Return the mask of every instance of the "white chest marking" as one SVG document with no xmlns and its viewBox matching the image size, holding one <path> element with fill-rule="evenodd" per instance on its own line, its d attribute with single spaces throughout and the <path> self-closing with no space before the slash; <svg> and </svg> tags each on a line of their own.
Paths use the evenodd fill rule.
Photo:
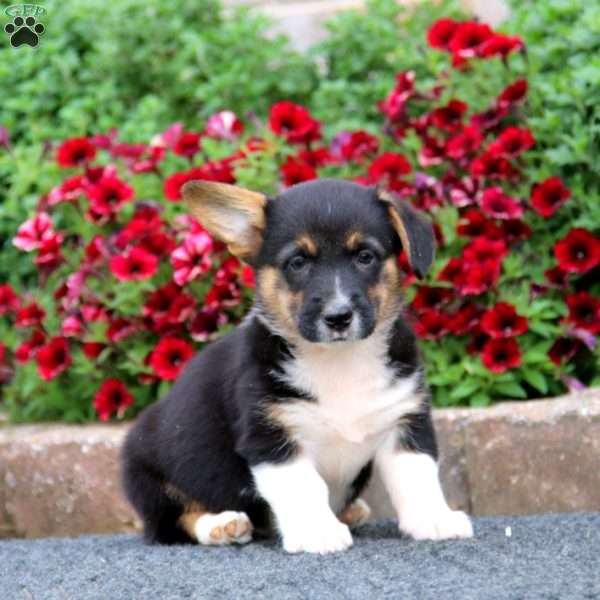
<svg viewBox="0 0 600 600">
<path fill-rule="evenodd" d="M 358 473 L 374 456 L 377 449 L 389 435 L 403 415 L 417 410 L 421 402 L 420 394 L 416 392 L 417 374 L 395 381 L 393 373 L 385 364 L 385 345 L 374 336 L 365 340 L 328 346 L 308 345 L 301 347 L 297 357 L 286 364 L 283 379 L 295 388 L 310 394 L 316 401 L 296 401 L 277 406 L 277 417 L 285 426 L 328 484 L 330 492 L 330 504 L 334 510 L 341 510 L 348 487 Z"/>
</svg>

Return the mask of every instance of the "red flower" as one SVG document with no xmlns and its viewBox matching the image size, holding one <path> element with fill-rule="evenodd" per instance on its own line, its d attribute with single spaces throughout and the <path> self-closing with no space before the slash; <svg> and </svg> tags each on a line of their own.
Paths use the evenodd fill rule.
<svg viewBox="0 0 600 600">
<path fill-rule="evenodd" d="M 560 178 L 555 176 L 549 178 L 538 184 L 534 184 L 531 195 L 531 205 L 536 212 L 545 218 L 552 216 L 571 196 L 571 192 L 564 184 Z"/>
<path fill-rule="evenodd" d="M 45 311 L 35 302 L 22 307 L 16 311 L 15 323 L 15 327 L 21 328 L 39 326 L 46 315 Z"/>
<path fill-rule="evenodd" d="M 11 286 L 7 284 L 2 284 L 4 285 L 0 285 L 0 316 L 8 313 L 13 312 L 19 307 L 20 303 L 18 296 L 15 293 Z"/>
<path fill-rule="evenodd" d="M 525 100 L 528 89 L 528 84 L 526 80 L 518 80 L 504 89 L 498 97 L 496 102 L 499 107 L 511 107 L 521 103 Z"/>
<path fill-rule="evenodd" d="M 407 100 L 414 95 L 414 83 L 415 75 L 413 71 L 407 71 L 401 73 L 396 76 L 397 83 L 395 87 L 382 102 L 377 103 L 379 110 L 387 117 L 389 121 L 397 121 L 405 117 L 406 105 Z"/>
<path fill-rule="evenodd" d="M 546 278 L 551 285 L 555 287 L 564 288 L 568 286 L 568 281 L 569 273 L 558 266 L 545 270 L 544 274 Z"/>
<path fill-rule="evenodd" d="M 303 107 L 288 101 L 283 101 L 275 104 L 271 107 L 269 119 L 269 124 L 272 130 L 275 134 L 284 136 L 289 143 L 308 143 L 320 139 L 320 123 L 311 117 L 309 112 Z"/>
<path fill-rule="evenodd" d="M 553 363 L 558 366 L 571 360 L 583 346 L 581 341 L 573 338 L 561 337 L 556 340 L 548 352 L 548 356 Z"/>
<path fill-rule="evenodd" d="M 169 283 L 157 289 L 150 294 L 146 303 L 143 308 L 143 314 L 155 320 L 160 320 L 165 319 L 173 302 L 179 293 L 181 288 L 171 281 Z"/>
<path fill-rule="evenodd" d="M 466 127 L 459 133 L 447 141 L 445 151 L 448 157 L 459 160 L 475 153 L 478 151 L 483 141 L 483 137 L 479 128 L 472 125 Z"/>
<path fill-rule="evenodd" d="M 363 130 L 352 132 L 343 144 L 340 149 L 342 157 L 347 160 L 359 160 L 368 155 L 376 154 L 380 146 L 377 137 L 376 137 Z"/>
<path fill-rule="evenodd" d="M 192 357 L 194 353 L 193 346 L 188 342 L 182 339 L 172 337 L 168 337 L 162 339 L 157 345 L 151 355 L 149 362 L 155 373 L 163 380 L 175 380 L 185 365 Z"/>
<path fill-rule="evenodd" d="M 51 339 L 49 343 L 39 349 L 37 356 L 38 370 L 41 377 L 46 381 L 54 379 L 72 364 L 72 359 L 66 339 L 62 337 L 56 337 Z"/>
<path fill-rule="evenodd" d="M 500 261 L 509 252 L 503 240 L 492 240 L 484 237 L 480 237 L 475 239 L 466 246 L 463 251 L 463 256 L 467 262 L 482 262 L 490 260 Z"/>
<path fill-rule="evenodd" d="M 394 189 L 394 185 L 402 176 L 411 172 L 411 165 L 403 155 L 389 152 L 383 154 L 374 160 L 371 164 L 368 172 L 371 179 L 376 182 L 386 181 L 390 189 Z"/>
<path fill-rule="evenodd" d="M 508 113 L 509 109 L 504 106 L 494 106 L 489 109 L 471 116 L 470 121 L 471 125 L 479 128 L 483 131 L 489 131 L 495 128 Z"/>
<path fill-rule="evenodd" d="M 40 248 L 44 241 L 51 239 L 55 234 L 51 220 L 48 214 L 44 212 L 40 212 L 35 217 L 24 222 L 19 228 L 16 235 L 13 239 L 13 245 L 23 251 L 28 252 Z"/>
<path fill-rule="evenodd" d="M 518 315 L 514 306 L 508 303 L 501 302 L 485 312 L 481 321 L 481 330 L 494 339 L 512 337 L 524 334 L 528 329 L 527 318 Z"/>
<path fill-rule="evenodd" d="M 63 320 L 62 327 L 62 335 L 65 337 L 77 337 L 81 335 L 84 330 L 84 326 L 80 318 L 76 316 L 72 315 L 67 317 Z"/>
<path fill-rule="evenodd" d="M 91 204 L 90 208 L 97 214 L 107 216 L 117 212 L 121 209 L 123 205 L 134 197 L 134 190 L 127 184 L 114 175 L 108 177 L 104 177 L 95 185 L 88 188 L 87 193 Z"/>
<path fill-rule="evenodd" d="M 489 145 L 488 152 L 493 154 L 509 158 L 513 158 L 518 156 L 535 145 L 535 140 L 530 130 L 516 127 L 507 127 L 500 135 L 496 141 Z"/>
<path fill-rule="evenodd" d="M 87 138 L 82 137 L 69 139 L 63 142 L 57 149 L 57 161 L 59 165 L 64 168 L 79 166 L 94 159 L 96 154 L 96 149 Z"/>
<path fill-rule="evenodd" d="M 427 167 L 440 164 L 445 159 L 445 143 L 442 141 L 430 136 L 426 136 L 422 138 L 422 145 L 418 155 L 418 160 L 421 167 Z"/>
<path fill-rule="evenodd" d="M 449 45 L 452 39 L 452 38 L 460 24 L 452 19 L 448 18 L 442 18 L 435 22 L 428 31 L 427 38 L 429 45 L 433 48 L 444 50 L 449 50 Z"/>
<path fill-rule="evenodd" d="M 523 207 L 517 200 L 505 194 L 500 187 L 493 187 L 484 190 L 481 200 L 481 207 L 484 213 L 489 216 L 498 219 L 513 219 L 520 218 L 523 214 Z"/>
<path fill-rule="evenodd" d="M 299 183 L 317 178 L 317 174 L 314 168 L 309 164 L 299 160 L 293 156 L 289 156 L 285 163 L 280 168 L 283 179 L 284 186 L 291 186 Z"/>
<path fill-rule="evenodd" d="M 521 363 L 521 354 L 519 346 L 516 340 L 511 338 L 507 339 L 492 339 L 487 341 L 483 347 L 481 358 L 483 365 L 494 373 L 501 373 L 513 368 L 518 367 Z"/>
<path fill-rule="evenodd" d="M 452 98 L 445 106 L 433 110 L 429 116 L 429 119 L 432 126 L 445 131 L 454 132 L 458 131 L 462 125 L 462 119 L 468 108 L 467 104 L 461 101 Z"/>
<path fill-rule="evenodd" d="M 204 300 L 206 306 L 213 308 L 231 308 L 237 306 L 239 303 L 241 294 L 239 288 L 234 283 L 226 281 L 218 281 L 218 279 L 207 293 Z"/>
<path fill-rule="evenodd" d="M 94 398 L 94 407 L 101 421 L 108 421 L 115 412 L 120 419 L 128 407 L 132 405 L 134 401 L 133 397 L 123 382 L 115 378 L 106 379 Z"/>
<path fill-rule="evenodd" d="M 196 341 L 200 342 L 204 342 L 212 338 L 217 331 L 219 327 L 227 322 L 227 318 L 225 314 L 218 308 L 206 308 L 198 312 L 194 317 L 189 325 L 190 336 Z"/>
<path fill-rule="evenodd" d="M 46 342 L 46 337 L 43 331 L 36 328 L 29 339 L 21 344 L 15 351 L 15 359 L 20 363 L 24 363 L 30 360 L 36 356 L 40 348 L 43 347 Z"/>
<path fill-rule="evenodd" d="M 417 336 L 421 338 L 433 340 L 439 339 L 449 332 L 449 321 L 448 316 L 437 310 L 428 310 L 420 315 L 414 326 L 414 330 Z"/>
<path fill-rule="evenodd" d="M 86 184 L 85 180 L 83 176 L 74 176 L 63 181 L 61 185 L 52 189 L 48 195 L 47 200 L 48 205 L 52 206 L 62 202 L 76 201 L 85 192 Z"/>
<path fill-rule="evenodd" d="M 500 276 L 501 265 L 498 260 L 489 259 L 479 263 L 471 263 L 463 266 L 464 270 L 456 283 L 459 293 L 464 296 L 471 295 L 478 295 L 488 291 L 496 286 Z"/>
<path fill-rule="evenodd" d="M 108 256 L 108 250 L 104 239 L 101 235 L 96 235 L 84 248 L 86 264 L 95 264 Z"/>
<path fill-rule="evenodd" d="M 455 335 L 464 335 L 473 332 L 478 325 L 479 321 L 480 311 L 476 305 L 472 304 L 463 304 L 455 313 L 449 316 L 449 327 L 451 332 Z"/>
<path fill-rule="evenodd" d="M 582 329 L 596 335 L 600 333 L 600 300 L 585 291 L 581 291 L 577 293 L 567 296 L 565 300 L 569 309 L 569 313 L 567 320 L 575 325 L 575 327 Z"/>
<path fill-rule="evenodd" d="M 518 219 L 506 219 L 501 223 L 502 232 L 505 238 L 509 242 L 513 242 L 525 240 L 530 238 L 532 234 L 532 229 L 524 222 Z"/>
<path fill-rule="evenodd" d="M 501 235 L 499 228 L 494 221 L 488 218 L 476 208 L 470 208 L 463 213 L 456 229 L 457 234 L 472 237 L 484 237 L 490 239 L 498 239 Z"/>
<path fill-rule="evenodd" d="M 418 288 L 415 296 L 411 304 L 414 310 L 418 312 L 436 308 L 447 303 L 453 299 L 454 295 L 451 289 L 440 287 L 435 287 L 423 285 Z"/>
<path fill-rule="evenodd" d="M 481 46 L 479 53 L 481 57 L 486 58 L 495 56 L 499 56 L 506 59 L 509 54 L 515 51 L 524 49 L 524 44 L 522 39 L 518 36 L 509 36 L 496 33 L 485 42 Z"/>
<path fill-rule="evenodd" d="M 317 148 L 301 150 L 298 154 L 300 161 L 305 163 L 314 168 L 320 167 L 335 161 L 330 153 L 328 148 L 323 147 L 321 148 Z"/>
<path fill-rule="evenodd" d="M 7 361 L 7 346 L 3 343 L 0 342 L 0 384 L 6 383 L 10 381 L 13 375 L 13 370 Z M 0 129 L 0 136 L 1 134 L 1 128 Z M 0 144 L 1 146 L 1 139 Z"/>
<path fill-rule="evenodd" d="M 233 141 L 243 133 L 245 127 L 233 111 L 222 111 L 212 115 L 207 122 L 205 130 L 205 135 L 212 138 L 224 140 Z"/>
<path fill-rule="evenodd" d="M 507 179 L 515 176 L 518 172 L 505 157 L 496 155 L 486 152 L 472 161 L 471 168 L 471 175 L 474 177 L 482 177 L 492 179 Z"/>
<path fill-rule="evenodd" d="M 211 253 L 213 246 L 212 240 L 208 234 L 204 232 L 190 235 L 184 240 L 182 245 L 175 249 L 171 255 L 171 264 L 174 271 L 173 278 L 176 283 L 181 286 L 191 281 L 200 275 L 209 271 L 212 265 L 211 257 Z"/>
<path fill-rule="evenodd" d="M 84 342 L 82 345 L 82 349 L 85 355 L 88 359 L 93 360 L 97 358 L 106 347 L 106 344 L 98 342 Z"/>
<path fill-rule="evenodd" d="M 39 247 L 38 254 L 34 260 L 35 264 L 46 272 L 50 272 L 59 266 L 63 262 L 64 258 L 61 252 L 61 247 L 63 240 L 62 234 L 55 234 L 53 237 L 43 241 Z"/>
<path fill-rule="evenodd" d="M 111 272 L 118 279 L 122 281 L 143 280 L 150 278 L 157 272 L 158 266 L 158 258 L 141 247 L 133 247 L 127 253 L 112 257 L 109 264 Z"/>
<path fill-rule="evenodd" d="M 571 273 L 584 273 L 592 269 L 600 263 L 600 240 L 587 230 L 582 228 L 574 228 L 568 233 L 566 237 L 558 241 L 554 246 L 554 253 L 560 267 L 564 270 Z"/>
<path fill-rule="evenodd" d="M 106 336 L 109 341 L 113 343 L 117 343 L 135 333 L 138 329 L 134 323 L 128 319 L 121 317 L 111 318 L 106 332 Z"/>
<path fill-rule="evenodd" d="M 189 132 L 183 132 L 172 147 L 174 153 L 180 156 L 191 158 L 200 150 L 200 141 L 201 137 L 200 134 Z"/>
<path fill-rule="evenodd" d="M 243 286 L 254 289 L 256 286 L 256 277 L 253 268 L 248 265 L 244 265 L 241 270 L 240 277 L 241 282 Z"/>
<path fill-rule="evenodd" d="M 450 51 L 459 58 L 467 59 L 478 55 L 484 42 L 491 38 L 494 34 L 490 27 L 486 24 L 482 24 L 474 22 L 466 22 L 458 25 L 450 41 L 449 46 Z"/>
</svg>

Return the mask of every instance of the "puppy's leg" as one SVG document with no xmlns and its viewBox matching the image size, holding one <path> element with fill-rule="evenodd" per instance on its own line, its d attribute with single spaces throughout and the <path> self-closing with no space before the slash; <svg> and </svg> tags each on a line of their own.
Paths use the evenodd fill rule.
<svg viewBox="0 0 600 600">
<path fill-rule="evenodd" d="M 253 467 L 252 472 L 258 492 L 269 504 L 274 514 L 283 542 L 283 547 L 287 552 L 294 553 L 303 551 L 322 554 L 344 550 L 353 545 L 349 528 L 338 520 L 330 508 L 328 499 L 329 493 L 325 482 L 308 459 L 300 456 L 281 464 L 263 463 Z"/>
<path fill-rule="evenodd" d="M 375 462 L 392 502 L 398 517 L 400 530 L 410 535 L 415 539 L 439 539 L 472 537 L 473 531 L 469 517 L 464 512 L 451 510 L 445 499 L 439 479 L 434 436 L 430 418 L 424 418 L 419 421 L 420 431 L 412 438 L 418 437 L 426 442 L 421 444 L 402 444 L 398 436 L 392 436 L 378 452 Z M 423 428 L 431 430 L 424 432 Z"/>
<path fill-rule="evenodd" d="M 366 501 L 361 498 L 358 498 L 351 502 L 338 516 L 339 520 L 343 523 L 347 524 L 350 527 L 356 527 L 366 523 L 369 519 L 372 511 Z"/>
<path fill-rule="evenodd" d="M 201 545 L 211 545 L 244 544 L 250 542 L 252 538 L 252 524 L 245 512 L 227 511 L 215 514 L 194 510 L 185 513 L 180 517 L 178 523 L 188 534 L 191 538 L 196 539 Z"/>
</svg>

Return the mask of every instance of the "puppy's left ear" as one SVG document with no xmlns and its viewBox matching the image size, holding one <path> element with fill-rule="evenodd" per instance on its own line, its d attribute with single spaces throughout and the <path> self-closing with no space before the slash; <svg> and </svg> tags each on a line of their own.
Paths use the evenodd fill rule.
<svg viewBox="0 0 600 600">
<path fill-rule="evenodd" d="M 406 252 L 409 264 L 419 279 L 423 278 L 429 269 L 434 259 L 435 239 L 432 225 L 423 214 L 416 210 L 413 206 L 390 193 L 378 188 L 376 192 L 381 201 L 387 205 L 391 222 L 401 241 L 403 248 Z"/>
<path fill-rule="evenodd" d="M 264 230 L 266 225 L 265 210 L 267 199 L 265 195 L 232 185 L 201 180 L 194 180 L 186 183 L 182 188 L 183 197 L 189 208 L 191 215 L 197 219 L 208 232 L 216 238 L 226 243 L 230 251 L 236 256 L 245 260 L 249 260 L 257 255 L 262 244 Z"/>
</svg>

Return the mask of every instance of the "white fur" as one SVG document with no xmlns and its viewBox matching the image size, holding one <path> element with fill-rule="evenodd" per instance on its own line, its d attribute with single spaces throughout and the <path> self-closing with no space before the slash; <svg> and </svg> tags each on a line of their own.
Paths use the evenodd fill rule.
<svg viewBox="0 0 600 600">
<path fill-rule="evenodd" d="M 376 464 L 397 513 L 400 529 L 415 539 L 438 539 L 473 537 L 473 530 L 469 517 L 461 511 L 453 511 L 447 504 L 439 480 L 437 464 L 429 455 L 406 451 L 398 451 L 395 447 L 395 440 L 391 438 L 380 449 L 376 458 Z"/>
<path fill-rule="evenodd" d="M 301 456 L 285 464 L 262 464 L 251 469 L 258 491 L 269 504 L 275 516 L 279 530 L 282 536 L 285 551 L 292 553 L 305 551 L 323 554 L 343 550 L 352 545 L 352 538 L 348 527 L 337 520 L 328 503 L 328 491 L 327 486 L 314 467 L 311 461 L 305 457 Z"/>
<path fill-rule="evenodd" d="M 296 358 L 286 364 L 283 379 L 289 384 L 312 395 L 317 401 L 295 401 L 278 408 L 278 415 L 306 456 L 310 460 L 329 488 L 329 504 L 336 513 L 344 508 L 348 487 L 361 470 L 374 456 L 377 449 L 390 432 L 396 428 L 399 420 L 405 414 L 417 410 L 422 400 L 416 390 L 417 374 L 398 380 L 386 365 L 384 354 L 386 349 L 382 335 L 374 335 L 364 340 L 328 345 L 300 344 Z"/>
<path fill-rule="evenodd" d="M 252 527 L 249 519 L 245 512 L 225 511 L 217 514 L 208 513 L 199 517 L 194 526 L 196 537 L 199 543 L 203 545 L 224 545 L 233 543 L 242 544 L 250 542 L 252 538 Z M 234 535 L 228 535 L 224 527 L 231 523 L 235 523 L 235 531 Z M 211 534 L 216 528 L 220 530 L 220 536 L 215 538 Z"/>
</svg>

